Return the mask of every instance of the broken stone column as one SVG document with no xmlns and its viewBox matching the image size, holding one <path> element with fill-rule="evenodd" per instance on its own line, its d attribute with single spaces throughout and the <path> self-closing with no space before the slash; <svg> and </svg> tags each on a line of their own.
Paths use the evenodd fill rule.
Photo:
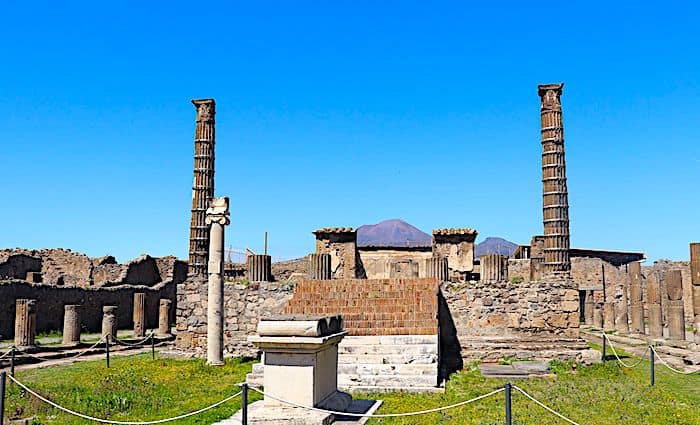
<svg viewBox="0 0 700 425">
<path fill-rule="evenodd" d="M 691 276 L 694 320 L 695 336 L 695 342 L 700 344 L 700 243 L 690 243 L 690 262 Z"/>
<path fill-rule="evenodd" d="M 36 349 L 35 340 L 36 325 L 37 303 L 35 299 L 16 299 L 15 330 L 14 345 L 19 349 L 25 351 L 30 351 Z"/>
<path fill-rule="evenodd" d="M 629 333 L 628 312 L 627 282 L 622 287 L 621 295 L 616 304 L 615 329 L 621 332 Z"/>
<path fill-rule="evenodd" d="M 570 253 L 569 212 L 563 125 L 561 99 L 563 83 L 538 85 L 538 94 L 541 99 L 541 125 L 543 202 L 544 246 L 544 273 L 569 273 L 571 268 Z"/>
<path fill-rule="evenodd" d="M 80 305 L 64 305 L 64 314 L 63 337 L 62 344 L 65 346 L 76 346 L 80 344 L 81 331 L 80 310 Z"/>
<path fill-rule="evenodd" d="M 309 267 L 309 279 L 316 280 L 331 280 L 331 258 L 330 254 L 324 253 L 312 253 L 309 257 L 310 262 Z"/>
<path fill-rule="evenodd" d="M 603 328 L 606 330 L 615 330 L 615 304 L 611 301 L 607 301 L 603 303 Z"/>
<path fill-rule="evenodd" d="M 117 306 L 103 306 L 102 331 L 102 336 L 108 335 L 112 338 L 116 338 L 117 334 Z"/>
<path fill-rule="evenodd" d="M 443 257 L 432 257 L 425 260 L 425 277 L 430 278 L 436 278 L 440 282 L 444 282 L 449 280 L 449 273 L 448 262 L 447 258 Z"/>
<path fill-rule="evenodd" d="M 595 304 L 593 298 L 593 290 L 585 290 L 584 309 L 584 325 L 594 325 L 594 316 Z"/>
<path fill-rule="evenodd" d="M 192 200 L 189 255 L 189 273 L 195 275 L 203 277 L 207 275 L 207 254 L 209 231 L 206 221 L 206 211 L 214 195 L 215 149 L 215 103 L 214 99 L 191 100 L 197 109 L 195 135 L 194 142 L 195 146 L 194 161 L 194 179 L 192 191 Z"/>
<path fill-rule="evenodd" d="M 630 308 L 631 322 L 630 331 L 634 333 L 645 334 L 644 315 L 642 300 L 641 271 L 641 266 L 639 262 L 631 262 L 628 267 L 628 271 L 630 279 Z"/>
<path fill-rule="evenodd" d="M 247 263 L 248 280 L 251 282 L 268 282 L 272 280 L 271 267 L 271 256 L 260 254 L 251 254 L 247 256 L 246 264 Z"/>
<path fill-rule="evenodd" d="M 680 270 L 670 270 L 666 275 L 666 284 L 668 304 L 668 315 L 669 339 L 676 340 L 685 341 L 685 335 L 684 304 L 682 298 L 682 274 Z"/>
<path fill-rule="evenodd" d="M 165 337 L 171 336 L 170 317 L 170 308 L 172 301 L 168 299 L 160 299 L 159 308 L 159 317 L 158 336 Z"/>
<path fill-rule="evenodd" d="M 508 278 L 508 261 L 507 257 L 497 254 L 484 254 L 480 256 L 481 269 L 480 274 L 480 281 L 486 283 L 505 282 Z"/>
<path fill-rule="evenodd" d="M 211 206 L 206 211 L 206 223 L 210 225 L 209 242 L 209 260 L 207 264 L 209 277 L 208 282 L 207 338 L 207 364 L 214 366 L 224 365 L 223 353 L 224 341 L 224 240 L 224 226 L 230 224 L 229 215 L 229 197 L 212 198 Z"/>
<path fill-rule="evenodd" d="M 133 332 L 135 338 L 144 338 L 146 329 L 145 316 L 145 293 L 134 293 L 133 310 Z"/>
<path fill-rule="evenodd" d="M 649 335 L 653 338 L 663 338 L 663 323 L 662 318 L 661 295 L 659 280 L 656 273 L 652 273 L 648 276 L 647 283 L 647 294 L 648 316 Z"/>
<path fill-rule="evenodd" d="M 603 329 L 603 303 L 599 302 L 594 304 L 595 305 L 593 313 L 593 326 L 596 328 Z"/>
</svg>

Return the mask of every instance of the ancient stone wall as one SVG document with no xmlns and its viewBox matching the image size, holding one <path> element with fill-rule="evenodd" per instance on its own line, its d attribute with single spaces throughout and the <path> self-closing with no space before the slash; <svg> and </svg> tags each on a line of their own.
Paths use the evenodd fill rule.
<svg viewBox="0 0 700 425">
<path fill-rule="evenodd" d="M 224 344 L 226 352 L 238 355 L 256 355 L 257 351 L 253 345 L 247 342 L 247 336 L 255 334 L 259 318 L 282 313 L 294 290 L 293 285 L 282 282 L 257 282 L 245 284 L 237 282 L 224 282 Z M 205 353 L 207 345 L 207 279 L 191 277 L 177 287 L 177 301 L 176 310 L 177 337 L 176 343 L 177 349 L 192 351 L 199 354 Z"/>
<path fill-rule="evenodd" d="M 450 228 L 446 229 L 434 229 L 432 249 L 434 256 L 448 258 L 448 264 L 452 277 L 461 280 L 465 280 L 474 270 L 474 243 L 478 233 L 476 230 L 465 228 Z"/>
<path fill-rule="evenodd" d="M 660 294 L 666 294 L 666 281 L 665 276 L 671 270 L 680 270 L 682 278 L 682 297 L 684 305 L 685 319 L 688 326 L 692 326 L 695 314 L 693 305 L 692 284 L 690 265 L 689 261 L 681 261 L 659 260 L 654 262 L 652 266 L 642 266 L 642 273 L 645 279 L 652 273 L 656 273 L 659 278 L 660 286 Z M 664 323 L 667 323 L 668 304 L 666 298 L 662 296 L 661 300 Z M 646 300 L 646 290 L 644 297 Z"/>
<path fill-rule="evenodd" d="M 40 258 L 21 253 L 13 253 L 15 254 L 6 253 L 6 254 L 0 263 L 0 277 L 12 279 L 20 279 L 24 280 L 28 272 L 41 272 L 42 262 Z"/>
<path fill-rule="evenodd" d="M 351 228 L 323 228 L 313 232 L 316 237 L 316 253 L 327 253 L 331 255 L 331 271 L 333 278 L 338 279 L 365 277 L 365 273 L 357 251 L 357 235 L 355 230 Z"/>
<path fill-rule="evenodd" d="M 578 337 L 579 315 L 579 294 L 571 282 L 531 282 L 526 280 L 518 283 L 504 282 L 488 283 L 476 282 L 443 284 L 442 290 L 457 331 L 458 338 L 463 339 L 485 336 L 512 337 L 523 336 L 560 336 L 572 338 Z"/>
<path fill-rule="evenodd" d="M 531 259 L 516 259 L 510 258 L 508 261 L 508 275 L 510 281 L 529 281 L 530 279 Z"/>
<path fill-rule="evenodd" d="M 433 255 L 430 249 L 425 250 L 411 249 L 412 250 L 385 248 L 380 249 L 364 248 L 359 248 L 359 255 L 365 271 L 367 278 L 372 279 L 399 278 L 416 278 L 426 275 L 425 264 L 425 260 L 431 258 Z M 416 275 L 407 275 L 407 273 L 413 274 L 414 270 Z"/>
<path fill-rule="evenodd" d="M 164 283 L 155 287 L 135 286 L 121 286 L 104 288 L 59 287 L 45 284 L 32 284 L 25 281 L 11 280 L 0 282 L 0 339 L 12 338 L 14 331 L 15 300 L 22 298 L 37 299 L 37 332 L 59 330 L 63 328 L 64 305 L 69 304 L 81 305 L 80 313 L 82 326 L 85 331 L 97 332 L 101 329 L 102 305 L 118 305 L 118 328 L 128 329 L 132 328 L 133 300 L 135 292 L 144 292 L 146 296 L 146 326 L 153 329 L 158 326 L 159 298 L 175 299 L 175 283 Z"/>
</svg>

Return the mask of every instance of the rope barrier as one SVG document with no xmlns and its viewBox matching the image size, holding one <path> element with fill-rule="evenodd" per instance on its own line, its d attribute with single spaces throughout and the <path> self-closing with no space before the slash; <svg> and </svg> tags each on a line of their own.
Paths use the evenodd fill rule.
<svg viewBox="0 0 700 425">
<path fill-rule="evenodd" d="M 15 347 L 12 347 L 9 351 L 1 355 L 0 354 L 0 359 L 2 359 L 6 357 L 12 353 L 14 351 L 16 351 Z"/>
<path fill-rule="evenodd" d="M 413 412 L 386 414 L 364 414 L 344 412 L 335 411 L 306 406 L 280 398 L 264 392 L 254 387 L 249 387 L 250 389 L 259 393 L 260 394 L 285 404 L 291 405 L 291 406 L 333 415 L 342 416 L 379 418 L 386 417 L 402 417 L 419 415 L 441 411 L 458 407 L 492 396 L 505 390 L 504 388 L 500 388 L 489 393 L 464 401 L 452 405 L 436 408 Z"/>
<path fill-rule="evenodd" d="M 239 396 L 243 392 L 241 391 L 218 402 L 201 409 L 175 417 L 150 421 L 124 421 L 110 420 L 93 417 L 72 410 L 59 405 L 56 403 L 44 397 L 32 390 L 12 376 L 7 374 L 7 377 L 23 389 L 40 400 L 56 408 L 74 416 L 100 423 L 122 425 L 148 425 L 159 424 L 178 420 L 197 415 L 221 405 Z"/>
<path fill-rule="evenodd" d="M 116 337 L 112 337 L 113 340 L 119 345 L 127 346 L 132 347 L 142 346 L 152 338 L 155 336 L 152 332 L 151 334 L 142 340 L 136 343 L 128 343 Z"/>
<path fill-rule="evenodd" d="M 604 333 L 603 334 L 604 338 L 609 342 L 611 348 L 614 355 L 619 363 L 623 366 L 630 369 L 635 367 L 639 365 L 643 361 L 645 356 L 649 349 L 649 347 L 647 347 L 644 353 L 637 362 L 632 365 L 629 365 L 624 362 L 619 356 L 616 351 L 611 339 Z"/>
<path fill-rule="evenodd" d="M 14 348 L 14 351 L 30 358 L 32 358 L 40 362 L 55 360 L 70 360 L 78 358 L 92 350 L 96 347 L 103 342 L 105 337 L 103 337 L 90 347 L 80 352 L 75 355 L 69 357 L 55 358 L 52 359 L 42 358 L 23 351 L 16 348 Z"/>
<path fill-rule="evenodd" d="M 659 360 L 660 360 L 662 364 L 672 371 L 678 374 L 684 375 L 688 375 L 700 372 L 700 369 L 688 372 L 677 369 L 668 364 L 659 354 L 655 349 L 653 346 L 650 346 L 651 349 Z"/>
<path fill-rule="evenodd" d="M 511 386 L 516 389 L 532 401 L 539 405 L 541 407 L 560 418 L 573 425 L 581 425 L 564 416 L 545 405 L 533 397 L 522 389 L 516 385 Z"/>
</svg>

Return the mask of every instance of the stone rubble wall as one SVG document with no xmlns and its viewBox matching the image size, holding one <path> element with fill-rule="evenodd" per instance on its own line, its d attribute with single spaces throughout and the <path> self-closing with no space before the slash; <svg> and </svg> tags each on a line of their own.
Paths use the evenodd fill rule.
<svg viewBox="0 0 700 425">
<path fill-rule="evenodd" d="M 253 282 L 244 284 L 239 282 L 224 282 L 224 346 L 227 353 L 235 355 L 252 356 L 257 355 L 257 349 L 247 342 L 247 337 L 255 334 L 259 318 L 282 313 L 294 290 L 294 283 L 278 282 Z M 176 347 L 181 350 L 190 351 L 202 356 L 206 353 L 207 327 L 207 279 L 190 277 L 185 281 L 177 286 L 176 326 L 177 330 Z"/>
<path fill-rule="evenodd" d="M 102 314 L 102 305 L 118 305 L 118 328 L 123 329 L 132 329 L 134 292 L 142 292 L 146 293 L 146 324 L 148 328 L 158 327 L 159 298 L 175 299 L 176 286 L 174 282 L 163 283 L 153 287 L 126 285 L 104 288 L 60 287 L 43 283 L 33 284 L 18 280 L 0 281 L 0 339 L 8 339 L 14 337 L 15 299 L 37 299 L 37 332 L 63 330 L 64 304 L 80 304 L 81 326 L 84 331 L 99 332 L 101 328 Z M 171 323 L 175 318 L 175 309 L 171 309 Z"/>
<path fill-rule="evenodd" d="M 690 265 L 690 261 L 681 261 L 659 260 L 654 262 L 652 266 L 642 266 L 642 272 L 645 282 L 651 273 L 656 273 L 660 279 L 660 288 L 662 309 L 663 323 L 667 324 L 668 304 L 668 299 L 666 295 L 666 281 L 665 276 L 671 270 L 680 270 L 682 277 L 682 288 L 683 292 L 682 297 L 684 304 L 685 323 L 688 327 L 693 326 L 695 312 L 694 311 L 692 291 L 692 285 Z M 644 300 L 646 300 L 646 286 L 643 281 L 644 293 Z"/>
<path fill-rule="evenodd" d="M 27 272 L 40 272 L 42 284 L 69 287 L 90 287 L 117 286 L 126 284 L 137 285 L 153 286 L 163 282 L 183 282 L 186 278 L 186 263 L 173 257 L 153 258 L 145 254 L 124 264 L 118 264 L 112 256 L 93 258 L 65 249 L 47 249 L 33 250 L 18 248 L 0 250 L 0 279 L 25 279 Z"/>
<path fill-rule="evenodd" d="M 486 336 L 513 337 L 544 335 L 571 338 L 577 338 L 579 331 L 579 293 L 570 282 L 532 282 L 525 281 L 518 283 L 505 282 L 487 283 L 478 282 L 456 283 L 444 283 L 441 289 L 457 332 L 457 339 L 467 339 Z"/>
</svg>

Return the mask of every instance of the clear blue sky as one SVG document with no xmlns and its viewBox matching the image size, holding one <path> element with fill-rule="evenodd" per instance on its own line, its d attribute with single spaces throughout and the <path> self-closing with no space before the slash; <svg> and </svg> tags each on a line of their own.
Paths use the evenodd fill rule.
<svg viewBox="0 0 700 425">
<path fill-rule="evenodd" d="M 700 240 L 700 6 L 696 3 L 537 2 L 528 7 L 514 3 L 362 2 L 124 2 L 46 3 L 5 1 L 0 18 L 0 125 L 2 145 L 2 195 L 0 247 L 66 247 L 94 256 L 111 254 L 123 261 L 141 254 L 187 256 L 195 114 L 191 98 L 212 97 L 217 100 L 216 193 L 231 197 L 232 217 L 226 245 L 262 249 L 262 233 L 269 230 L 271 254 L 279 258 L 301 257 L 314 249 L 312 230 L 324 226 L 355 226 L 399 217 L 428 232 L 437 227 L 474 227 L 483 236 L 500 236 L 521 244 L 542 231 L 538 83 L 565 82 L 563 100 L 570 195 L 572 246 L 645 251 L 649 258 L 688 259 L 688 242 Z"/>
</svg>

